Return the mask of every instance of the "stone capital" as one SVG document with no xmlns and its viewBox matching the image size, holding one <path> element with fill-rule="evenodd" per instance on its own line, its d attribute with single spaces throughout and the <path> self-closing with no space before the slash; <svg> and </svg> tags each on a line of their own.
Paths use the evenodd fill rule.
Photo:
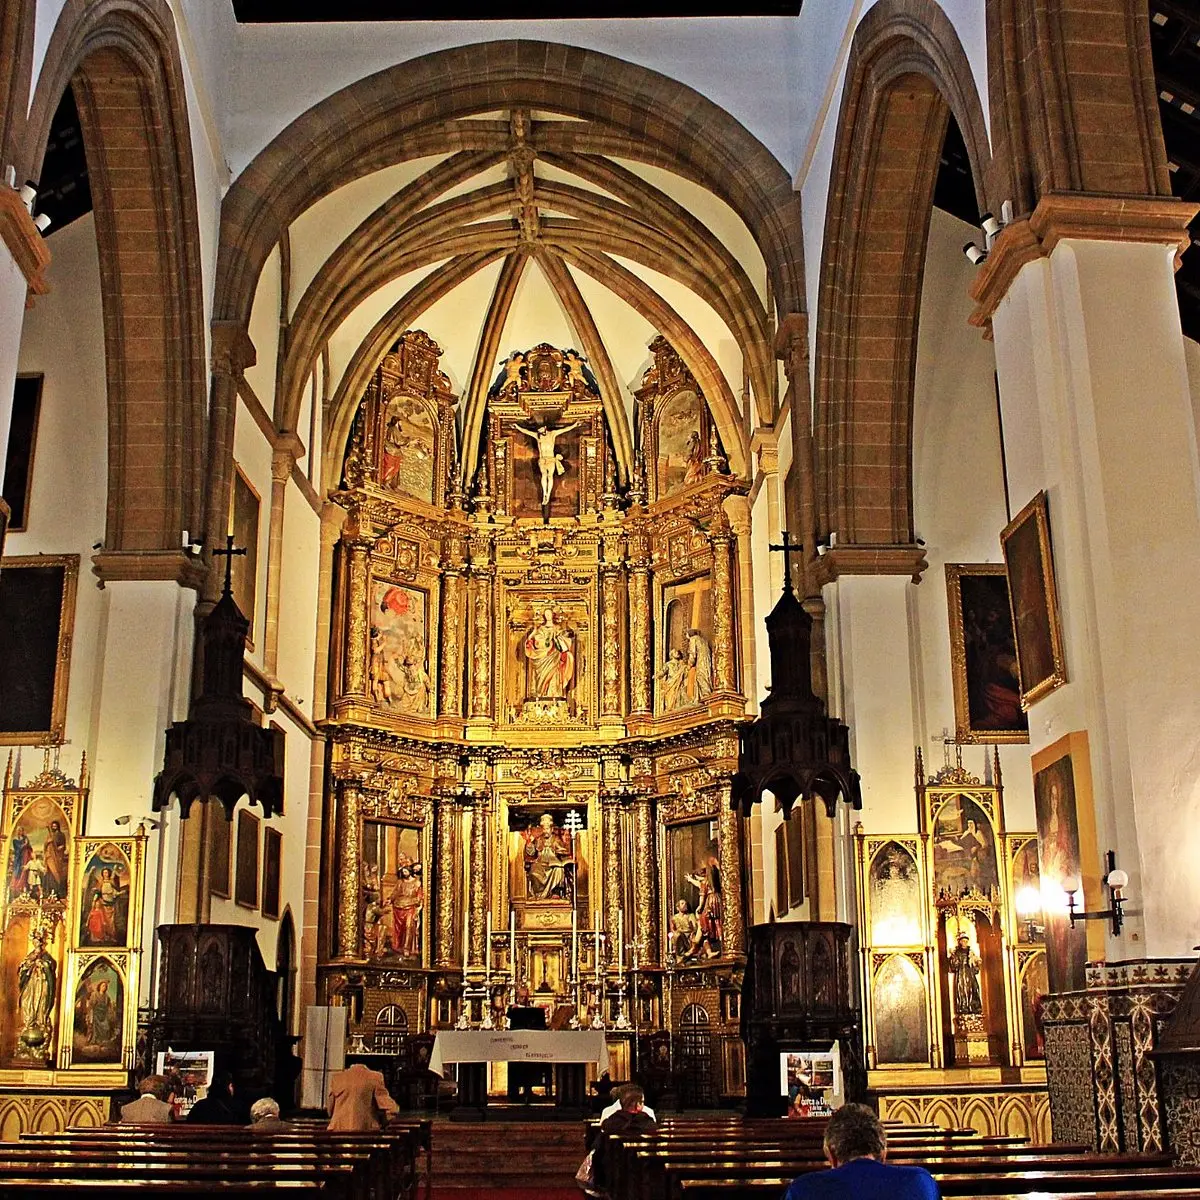
<svg viewBox="0 0 1200 1200">
<path fill-rule="evenodd" d="M 913 544 L 891 545 L 852 544 L 832 547 L 813 562 L 813 583 L 820 588 L 844 576 L 861 575 L 883 576 L 888 575 L 909 576 L 913 583 L 919 583 L 927 564 L 924 546 Z"/>
<path fill-rule="evenodd" d="M 211 328 L 211 349 L 213 373 L 237 378 L 249 367 L 257 363 L 257 352 L 246 328 L 238 321 L 213 321 Z"/>
<path fill-rule="evenodd" d="M 128 581 L 153 581 L 170 582 L 199 591 L 204 581 L 206 573 L 202 559 L 186 554 L 182 549 L 158 550 L 101 551 L 92 556 L 93 572 L 98 578 L 98 587 L 102 589 L 109 583 Z"/>
</svg>

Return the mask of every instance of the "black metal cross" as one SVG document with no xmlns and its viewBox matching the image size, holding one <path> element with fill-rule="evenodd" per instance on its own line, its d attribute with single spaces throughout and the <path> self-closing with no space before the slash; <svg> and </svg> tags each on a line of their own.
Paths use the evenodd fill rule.
<svg viewBox="0 0 1200 1200">
<path fill-rule="evenodd" d="M 803 546 L 799 543 L 792 543 L 788 530 L 782 530 L 781 535 L 783 544 L 768 544 L 768 549 L 772 551 L 783 552 L 785 561 L 785 572 L 784 589 L 785 593 L 791 594 L 793 590 L 790 573 L 790 554 L 803 555 Z"/>
<path fill-rule="evenodd" d="M 214 548 L 212 552 L 213 556 L 227 556 L 223 594 L 232 596 L 231 580 L 232 576 L 232 561 L 234 556 L 247 556 L 247 548 L 234 548 L 234 534 L 228 533 L 225 548 Z"/>
</svg>

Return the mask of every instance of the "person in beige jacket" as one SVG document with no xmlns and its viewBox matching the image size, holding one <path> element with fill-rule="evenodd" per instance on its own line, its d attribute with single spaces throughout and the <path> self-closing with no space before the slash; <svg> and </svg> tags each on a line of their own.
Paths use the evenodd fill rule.
<svg viewBox="0 0 1200 1200">
<path fill-rule="evenodd" d="M 372 1132 L 378 1130 L 398 1109 L 398 1105 L 388 1092 L 382 1074 L 358 1062 L 332 1076 L 327 1106 L 331 1115 L 328 1125 L 328 1130 L 343 1132 Z"/>
<path fill-rule="evenodd" d="M 174 1118 L 173 1098 L 167 1078 L 162 1075 L 151 1075 L 142 1079 L 138 1088 L 140 1095 L 139 1100 L 121 1106 L 121 1124 L 147 1124 L 170 1123 Z"/>
</svg>

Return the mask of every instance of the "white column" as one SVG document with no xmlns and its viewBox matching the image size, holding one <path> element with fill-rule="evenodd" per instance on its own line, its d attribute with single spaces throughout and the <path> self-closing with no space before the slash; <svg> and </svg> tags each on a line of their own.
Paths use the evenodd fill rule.
<svg viewBox="0 0 1200 1200">
<path fill-rule="evenodd" d="M 1200 772 L 1193 732 L 1200 723 L 1200 497 L 1195 427 L 1173 280 L 1173 251 L 1159 244 L 1063 239 L 1049 255 L 1025 265 L 992 316 L 1013 509 L 1047 489 L 1069 682 L 1030 711 L 1031 753 L 1078 729 L 1089 733 L 1099 853 L 1111 847 L 1130 876 L 1131 917 L 1123 937 L 1109 945 L 1109 958 L 1189 955 L 1200 935 Z"/>
</svg>

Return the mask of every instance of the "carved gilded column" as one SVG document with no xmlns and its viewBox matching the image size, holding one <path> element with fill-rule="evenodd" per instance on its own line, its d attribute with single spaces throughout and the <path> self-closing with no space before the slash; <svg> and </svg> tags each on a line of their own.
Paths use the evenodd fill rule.
<svg viewBox="0 0 1200 1200">
<path fill-rule="evenodd" d="M 455 944 L 455 861 L 456 828 L 459 810 L 451 796 L 443 795 L 438 798 L 435 822 L 437 874 L 436 901 L 436 919 L 434 957 L 435 965 L 444 968 L 456 965 Z"/>
<path fill-rule="evenodd" d="M 621 804 L 618 795 L 612 794 L 605 797 L 602 814 L 603 826 L 603 850 L 604 856 L 603 869 L 604 927 L 614 939 L 618 923 L 618 914 L 622 906 L 623 894 L 621 871 Z"/>
<path fill-rule="evenodd" d="M 367 662 L 368 633 L 367 628 L 369 552 L 371 544 L 363 538 L 347 538 L 349 553 L 347 600 L 347 626 L 345 688 L 347 694 L 367 697 Z"/>
<path fill-rule="evenodd" d="M 743 879 L 740 812 L 731 808 L 727 791 L 722 794 L 721 806 L 718 818 L 718 844 L 724 913 L 723 918 L 724 948 L 727 953 L 740 955 L 745 953 L 745 919 L 743 903 Z"/>
<path fill-rule="evenodd" d="M 653 805 L 650 797 L 639 797 L 634 806 L 634 900 L 635 912 L 632 925 L 633 936 L 641 964 L 652 965 L 659 961 L 659 941 L 657 929 L 657 867 Z M 631 929 L 627 918 L 626 929 Z"/>
<path fill-rule="evenodd" d="M 338 893 L 338 953 L 341 958 L 358 959 L 361 955 L 360 871 L 361 867 L 361 792 L 359 782 L 353 779 L 341 781 L 337 823 Z"/>
<path fill-rule="evenodd" d="M 631 704 L 631 715 L 650 715 L 652 710 L 651 685 L 653 670 L 651 633 L 652 629 L 651 617 L 652 597 L 648 539 L 644 534 L 630 539 L 629 617 L 630 623 L 630 660 L 629 665 Z"/>
<path fill-rule="evenodd" d="M 713 569 L 714 622 L 713 655 L 713 682 L 715 691 L 735 691 L 734 598 L 732 551 L 732 537 L 727 521 L 722 520 L 714 525 L 712 540 L 714 562 Z"/>
<path fill-rule="evenodd" d="M 610 718 L 619 720 L 622 716 L 620 622 L 621 569 L 617 566 L 606 565 L 601 567 L 601 719 Z"/>
<path fill-rule="evenodd" d="M 441 606 L 441 650 L 439 715 L 461 716 L 463 711 L 462 696 L 463 663 L 461 655 L 464 590 L 463 539 L 459 537 L 446 538 L 446 567 L 442 579 Z"/>
<path fill-rule="evenodd" d="M 470 716 L 474 718 L 489 718 L 492 711 L 492 652 L 493 608 L 493 571 L 489 568 L 475 570 L 475 592 L 473 614 L 473 646 L 471 670 Z"/>
<path fill-rule="evenodd" d="M 488 855 L 488 817 L 489 805 L 486 791 L 476 791 L 472 816 L 469 887 L 469 942 L 468 969 L 483 971 L 485 963 L 485 942 L 488 899 L 487 861 Z"/>
</svg>

